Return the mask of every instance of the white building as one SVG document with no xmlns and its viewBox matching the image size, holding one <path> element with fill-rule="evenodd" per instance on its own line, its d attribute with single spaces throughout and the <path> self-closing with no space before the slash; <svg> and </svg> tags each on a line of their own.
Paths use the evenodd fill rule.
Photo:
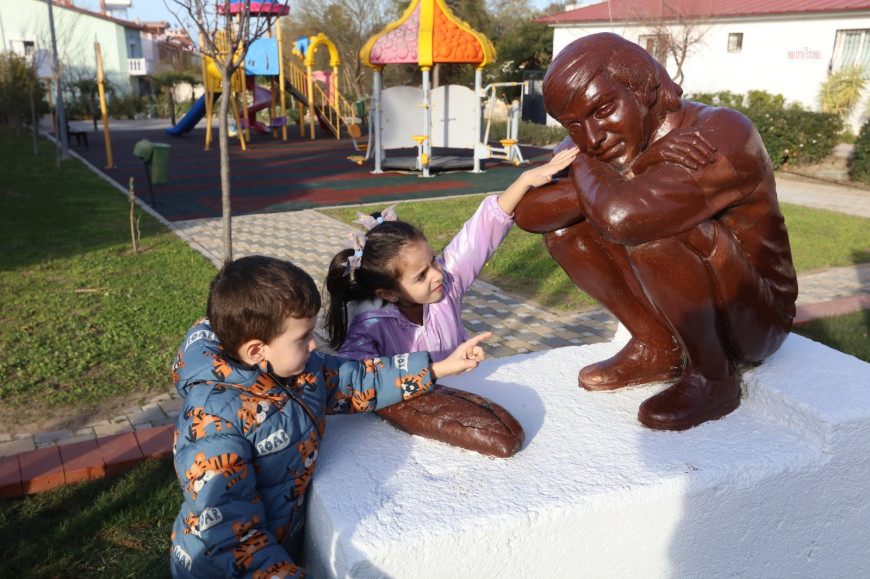
<svg viewBox="0 0 870 579">
<path fill-rule="evenodd" d="M 870 0 L 730 0 L 726 2 L 710 0 L 605 0 L 600 2 L 569 7 L 573 9 L 540 19 L 554 28 L 554 55 L 575 39 L 597 32 L 614 32 L 645 47 L 661 61 L 675 80 L 679 80 L 679 70 L 673 57 L 662 55 L 656 38 L 659 31 L 689 32 L 701 38 L 691 46 L 682 67 L 682 85 L 686 94 L 728 91 L 741 94 L 751 90 L 764 90 L 799 102 L 811 110 L 819 110 L 818 96 L 821 85 L 829 72 L 854 64 L 870 65 Z M 867 118 L 866 104 L 861 104 L 853 115 L 852 121 L 856 128 Z"/>
<path fill-rule="evenodd" d="M 104 13 L 93 12 L 75 6 L 71 0 L 54 0 L 52 10 L 58 54 L 68 84 L 74 78 L 96 78 L 96 60 L 95 43 L 99 42 L 105 79 L 122 94 L 147 95 L 151 90 L 148 78 L 160 69 L 161 62 L 166 67 L 179 68 L 190 65 L 176 56 L 190 54 L 190 43 L 185 34 L 170 38 L 166 22 L 141 24 L 120 19 Z M 0 0 L 0 48 L 24 56 L 35 54 L 39 51 L 52 52 L 48 7 L 46 0 Z M 123 0 L 105 3 L 110 6 L 129 4 Z"/>
</svg>

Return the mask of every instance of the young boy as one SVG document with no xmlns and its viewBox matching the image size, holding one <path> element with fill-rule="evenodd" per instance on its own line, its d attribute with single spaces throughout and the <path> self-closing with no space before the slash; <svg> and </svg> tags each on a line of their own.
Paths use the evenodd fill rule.
<svg viewBox="0 0 870 579">
<path fill-rule="evenodd" d="M 327 414 L 371 411 L 420 395 L 433 385 L 436 378 L 471 370 L 484 358 L 479 342 L 490 334 L 481 334 L 463 344 L 447 359 L 433 364 L 427 351 L 356 362 L 317 352 L 313 332 L 322 300 L 310 275 L 286 261 L 254 255 L 226 264 L 211 284 L 206 318 L 190 328 L 172 367 L 174 381 L 185 402 L 178 419 L 174 451 L 176 473 L 185 497 L 172 532 L 171 571 L 175 577 L 229 576 L 234 575 L 301 577 L 306 573 L 296 562 L 302 537 L 305 493 L 314 471 Z"/>
</svg>

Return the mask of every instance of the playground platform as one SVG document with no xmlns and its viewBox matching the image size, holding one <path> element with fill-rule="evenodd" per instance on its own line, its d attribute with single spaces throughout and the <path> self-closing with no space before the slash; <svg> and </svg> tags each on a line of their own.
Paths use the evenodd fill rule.
<svg viewBox="0 0 870 579">
<path fill-rule="evenodd" d="M 490 159 L 482 164 L 485 172 L 473 173 L 466 170 L 454 170 L 455 164 L 434 172 L 433 176 L 424 178 L 416 171 L 386 170 L 380 174 L 373 174 L 373 162 L 358 164 L 347 157 L 362 156 L 349 136 L 338 140 L 316 127 L 316 138 L 302 137 L 298 126 L 289 126 L 287 142 L 268 135 L 255 134 L 242 151 L 238 139 L 230 139 L 230 170 L 233 216 L 267 212 L 295 211 L 325 206 L 375 202 L 392 203 L 405 200 L 502 191 L 532 164 L 547 162 L 551 149 L 523 146 L 523 155 L 530 163 L 518 166 Z M 107 155 L 101 132 L 95 132 L 88 147 L 73 146 L 72 150 L 126 190 L 130 177 L 135 178 L 135 193 L 146 205 L 151 203 L 144 165 L 133 153 L 134 145 L 142 139 L 171 146 L 167 184 L 154 186 L 155 210 L 169 221 L 178 221 L 221 216 L 220 162 L 216 134 L 210 151 L 204 150 L 205 136 L 204 121 L 186 135 L 175 137 L 166 134 L 166 120 L 158 127 L 135 130 L 115 129 L 114 121 L 110 127 L 113 167 L 107 167 Z M 456 164 L 466 157 L 471 166 L 472 150 L 437 149 L 435 159 L 444 158 Z M 390 157 L 407 158 L 416 154 L 416 147 L 390 151 Z M 365 135 L 356 142 L 365 143 Z"/>
</svg>

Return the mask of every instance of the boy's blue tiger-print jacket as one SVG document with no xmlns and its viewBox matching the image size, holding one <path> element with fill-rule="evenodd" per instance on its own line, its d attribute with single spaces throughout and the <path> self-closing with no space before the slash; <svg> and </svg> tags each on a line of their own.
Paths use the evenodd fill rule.
<svg viewBox="0 0 870 579">
<path fill-rule="evenodd" d="M 282 545 L 299 544 L 303 528 L 305 492 L 314 472 L 327 414 L 364 412 L 382 408 L 422 393 L 432 385 L 429 353 L 423 352 L 363 361 L 344 359 L 316 351 L 312 353 L 303 372 L 281 384 L 263 367 L 244 366 L 226 358 L 207 320 L 201 320 L 190 329 L 171 368 L 177 389 L 185 399 L 176 424 L 174 451 L 175 470 L 185 498 L 172 531 L 171 570 L 175 577 L 248 576 L 252 577 L 301 576 L 305 573 L 290 557 Z"/>
</svg>

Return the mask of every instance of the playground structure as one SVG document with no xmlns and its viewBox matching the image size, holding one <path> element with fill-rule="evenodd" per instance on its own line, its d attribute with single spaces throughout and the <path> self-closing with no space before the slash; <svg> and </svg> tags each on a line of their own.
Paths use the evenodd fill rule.
<svg viewBox="0 0 870 579">
<path fill-rule="evenodd" d="M 322 34 L 295 42 L 293 52 L 300 60 L 300 65 L 282 53 L 280 17 L 289 13 L 289 7 L 270 3 L 252 3 L 250 9 L 251 17 L 275 17 L 275 38 L 270 25 L 267 37 L 254 40 L 249 47 L 243 62 L 231 79 L 232 93 L 230 102 L 242 150 L 251 137 L 250 128 L 262 134 L 268 134 L 270 130 L 275 139 L 280 128 L 283 140 L 287 140 L 286 92 L 290 92 L 299 104 L 301 135 L 305 134 L 305 110 L 307 106 L 311 138 L 315 138 L 314 121 L 315 116 L 322 128 L 340 138 L 343 124 L 350 136 L 359 137 L 360 131 L 353 113 L 353 107 L 339 93 L 337 83 L 340 60 L 335 46 Z M 222 91 L 222 75 L 212 59 L 203 55 L 203 85 L 206 91 L 178 124 L 166 130 L 169 135 L 179 136 L 191 131 L 203 117 L 207 118 L 206 135 L 206 151 L 211 141 L 213 108 Z M 331 72 L 312 71 L 316 50 L 323 45 L 329 49 Z M 225 57 L 228 52 L 227 31 L 219 31 L 215 38 L 215 44 Z M 270 120 L 268 124 L 257 120 L 257 113 L 268 108 Z M 268 89 L 256 83 L 256 76 L 267 77 L 271 85 Z M 240 2 L 230 5 L 231 14 L 239 14 L 244 7 Z M 317 78 L 326 81 L 326 91 L 317 82 Z M 242 102 L 243 116 L 239 114 L 237 100 Z"/>
<path fill-rule="evenodd" d="M 315 36 L 302 37 L 294 43 L 293 54 L 300 60 L 301 66 L 288 58 L 283 62 L 288 72 L 288 83 L 299 104 L 301 136 L 304 136 L 305 122 L 305 110 L 307 106 L 311 138 L 315 139 L 314 122 L 315 115 L 323 129 L 332 132 L 337 139 L 341 138 L 343 124 L 350 136 L 357 139 L 361 134 L 354 108 L 339 92 L 338 86 L 340 60 L 336 46 L 321 32 Z M 316 52 L 321 47 L 325 47 L 329 52 L 331 72 L 313 71 Z M 326 90 L 321 87 L 318 80 L 325 84 Z"/>
<path fill-rule="evenodd" d="M 374 70 L 369 141 L 365 147 L 365 158 L 351 158 L 359 163 L 374 157 L 374 174 L 383 172 L 387 150 L 417 146 L 417 154 L 414 167 L 402 166 L 396 167 L 421 171 L 428 178 L 435 161 L 432 154 L 433 147 L 473 149 L 473 172 L 481 172 L 480 160 L 496 157 L 516 164 L 525 163 L 518 145 L 517 134 L 521 107 L 512 105 L 508 123 L 508 138 L 500 140 L 501 148 L 487 145 L 492 115 L 483 130 L 482 100 L 489 95 L 491 111 L 499 87 L 521 85 L 525 83 L 497 83 L 482 87 L 482 69 L 495 60 L 495 49 L 487 38 L 456 17 L 443 0 L 412 0 L 403 15 L 369 40 L 360 51 L 361 62 Z M 431 88 L 430 71 L 438 63 L 472 64 L 475 68 L 475 89 L 456 85 Z M 422 72 L 422 88 L 402 86 L 383 89 L 382 68 L 389 64 L 417 64 Z M 419 127 L 419 132 L 408 134 L 408 127 Z"/>
<path fill-rule="evenodd" d="M 232 76 L 231 83 L 230 107 L 234 118 L 241 147 L 245 149 L 245 141 L 250 139 L 250 130 L 252 126 L 261 133 L 268 133 L 270 128 L 277 138 L 277 129 L 282 128 L 282 136 L 286 141 L 286 127 L 284 82 L 281 53 L 281 40 L 280 17 L 289 13 L 289 7 L 270 3 L 251 3 L 250 16 L 256 18 L 275 18 L 276 39 L 271 24 L 267 31 L 267 38 L 257 38 L 249 47 L 244 60 Z M 215 103 L 223 91 L 221 72 L 212 58 L 202 55 L 202 70 L 204 93 L 176 126 L 167 129 L 167 135 L 180 136 L 192 130 L 203 117 L 207 118 L 205 150 L 209 150 L 212 138 L 212 120 Z M 217 51 L 223 59 L 229 56 L 229 39 L 233 30 L 221 30 L 216 33 L 214 40 Z M 269 108 L 271 122 L 268 126 L 256 119 L 257 112 Z M 269 77 L 272 91 L 256 84 L 256 75 Z M 241 3 L 234 3 L 230 5 L 230 14 L 239 15 L 246 7 Z M 239 113 L 237 96 L 243 107 L 243 118 Z M 248 102 L 247 91 L 252 91 L 251 103 Z M 280 101 L 276 97 L 276 85 L 280 96 Z M 276 114 L 280 102 L 281 116 Z M 202 37 L 199 44 L 204 45 Z"/>
</svg>

